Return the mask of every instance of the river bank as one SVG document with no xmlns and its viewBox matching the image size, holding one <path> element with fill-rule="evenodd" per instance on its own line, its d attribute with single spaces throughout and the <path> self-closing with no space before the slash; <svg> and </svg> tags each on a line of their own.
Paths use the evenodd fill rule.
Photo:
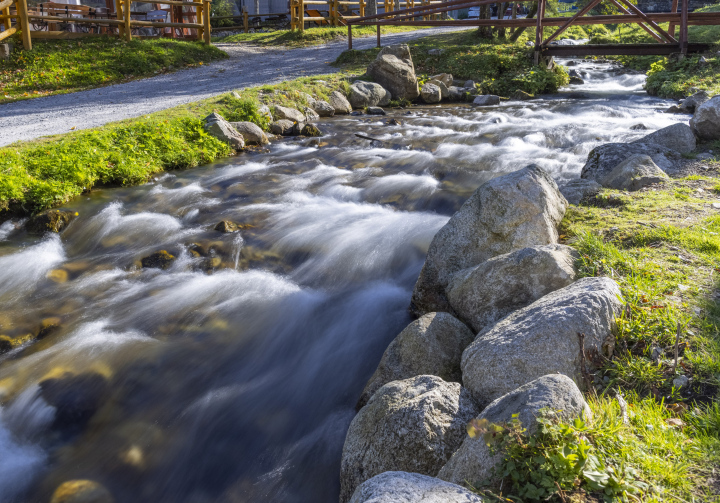
<svg viewBox="0 0 720 503">
<path fill-rule="evenodd" d="M 163 174 L 139 187 L 103 188 L 75 198 L 63 208 L 79 215 L 62 234 L 37 237 L 26 232 L 19 219 L 3 223 L 0 247 L 2 333 L 21 343 L 0 358 L 2 448 L 12 462 L 0 468 L 23 476 L 3 477 L 0 492 L 18 500 L 46 501 L 61 483 L 86 478 L 104 485 L 117 501 L 230 501 L 240 499 L 337 502 L 341 449 L 360 394 L 390 341 L 411 321 L 406 308 L 433 236 L 482 183 L 535 162 L 560 182 L 577 178 L 591 151 L 604 143 L 631 141 L 688 118 L 661 113 L 670 103 L 642 92 L 643 75 L 628 75 L 596 63 L 582 63 L 586 84 L 530 101 L 505 101 L 496 107 L 479 109 L 459 104 L 388 110 L 389 116 L 339 116 L 317 120 L 323 138 L 282 137 L 265 148 L 190 170 Z M 611 272 L 641 312 L 654 316 L 658 291 L 680 298 L 681 312 L 692 316 L 696 306 L 715 316 L 715 307 L 704 304 L 714 290 L 701 275 L 717 257 L 717 237 L 699 238 L 697 225 L 709 217 L 717 163 L 703 160 L 706 174 L 669 183 L 655 192 L 627 194 L 606 190 L 590 203 L 567 211 L 559 238 L 585 253 L 584 275 Z M 589 400 L 601 435 L 628 435 L 609 455 L 637 466 L 644 478 L 683 498 L 709 480 L 716 443 L 711 412 L 702 412 L 684 428 L 665 428 L 672 413 L 638 391 L 628 397 L 635 423 L 618 431 L 616 402 L 606 399 Z M 710 377 L 717 371 L 712 317 L 690 327 L 698 339 L 688 341 Z M 55 390 L 70 389 L 92 397 L 78 425 L 61 421 L 52 412 L 72 406 Z M 166 269 L 140 267 L 143 258 L 162 249 L 177 258 Z M 627 333 L 663 334 L 675 319 L 646 328 L 640 317 Z M 214 229 L 224 219 L 241 225 L 240 232 L 224 233 Z M 660 213 L 646 234 L 645 217 L 652 209 Z M 632 384 L 634 368 L 619 367 Z"/>
</svg>

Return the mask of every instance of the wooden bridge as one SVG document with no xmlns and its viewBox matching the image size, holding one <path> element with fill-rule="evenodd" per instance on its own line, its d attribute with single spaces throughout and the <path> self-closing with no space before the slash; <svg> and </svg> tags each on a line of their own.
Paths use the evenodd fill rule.
<svg viewBox="0 0 720 503">
<path fill-rule="evenodd" d="M 461 9 L 500 3 L 495 0 L 452 0 L 439 5 L 421 6 L 397 10 L 348 20 L 348 45 L 352 49 L 352 26 L 377 25 L 377 40 L 380 47 L 380 27 L 386 25 L 425 26 L 458 26 L 477 27 L 484 26 L 498 28 L 524 29 L 535 28 L 535 61 L 539 63 L 541 56 L 633 55 L 667 55 L 675 53 L 685 54 L 707 50 L 709 46 L 705 44 L 688 43 L 688 25 L 720 25 L 720 12 L 688 13 L 688 0 L 673 0 L 670 13 L 644 13 L 628 0 L 593 0 L 571 17 L 545 17 L 547 0 L 538 0 L 531 3 L 537 4 L 535 18 L 443 20 L 427 19 L 428 15 L 435 15 Z M 569 27 L 592 24 L 638 24 L 659 43 L 639 44 L 550 45 Z M 602 1 L 606 1 L 616 7 L 621 14 L 603 15 L 588 15 L 592 9 L 598 6 Z M 549 37 L 544 37 L 544 27 L 557 27 Z M 668 31 L 660 27 L 660 23 L 669 23 Z"/>
</svg>

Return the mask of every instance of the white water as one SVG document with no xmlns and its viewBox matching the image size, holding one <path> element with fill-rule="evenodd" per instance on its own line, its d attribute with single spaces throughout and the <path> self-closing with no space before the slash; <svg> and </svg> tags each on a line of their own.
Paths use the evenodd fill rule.
<svg viewBox="0 0 720 503">
<path fill-rule="evenodd" d="M 479 184 L 492 177 L 537 162 L 559 181 L 577 177 L 590 150 L 601 143 L 633 140 L 649 132 L 630 129 L 639 122 L 653 130 L 687 118 L 657 113 L 668 105 L 641 92 L 643 76 L 609 74 L 606 66 L 584 63 L 574 68 L 587 73 L 586 84 L 543 99 L 477 110 L 465 106 L 419 107 L 394 113 L 404 126 L 388 126 L 379 117 L 338 117 L 319 125 L 328 134 L 319 149 L 305 141 L 283 140 L 272 145 L 270 153 L 247 154 L 203 168 L 168 174 L 143 187 L 97 191 L 68 205 L 81 216 L 59 237 L 31 237 L 8 222 L 0 225 L 0 332 L 15 337 L 37 332 L 41 318 L 60 317 L 61 329 L 0 358 L 0 501 L 45 501 L 60 481 L 89 477 L 106 485 L 118 502 L 277 501 L 337 501 L 340 451 L 357 397 L 390 340 L 407 324 L 410 293 L 433 235 Z M 52 429 L 54 411 L 39 395 L 38 381 L 66 372 L 102 374 L 110 386 L 102 406 L 80 435 L 60 435 Z M 138 268 L 139 259 L 164 248 L 178 258 L 167 270 Z M 223 218 L 245 225 L 239 233 L 223 234 L 212 229 Z M 200 249 L 222 262 L 213 270 L 189 252 Z M 58 267 L 68 272 L 69 281 L 57 284 L 45 275 Z M 356 131 L 383 141 L 374 143 L 354 137 Z"/>
</svg>

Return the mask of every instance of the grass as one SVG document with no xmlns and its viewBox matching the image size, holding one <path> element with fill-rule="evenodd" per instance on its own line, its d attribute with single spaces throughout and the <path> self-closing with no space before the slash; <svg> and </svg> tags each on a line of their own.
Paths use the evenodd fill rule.
<svg viewBox="0 0 720 503">
<path fill-rule="evenodd" d="M 480 39 L 473 30 L 420 38 L 409 43 L 416 71 L 422 80 L 428 76 L 440 73 L 450 73 L 457 79 L 472 79 L 479 85 L 482 92 L 508 97 L 514 90 L 521 90 L 531 94 L 555 92 L 559 87 L 568 83 L 568 77 L 564 70 L 559 66 L 554 70 L 533 66 L 532 61 L 532 50 L 525 45 L 526 38 L 521 38 L 517 43 L 511 43 L 505 39 Z M 336 61 L 334 65 L 356 71 L 362 71 L 377 55 L 379 49 L 344 51 Z M 439 55 L 430 55 L 429 50 L 441 48 L 445 51 Z"/>
<path fill-rule="evenodd" d="M 0 59 L 0 103 L 36 97 L 77 91 L 117 83 L 197 65 L 227 57 L 225 53 L 215 47 L 196 42 L 178 41 L 170 39 L 151 39 L 126 42 L 116 38 L 99 37 L 64 41 L 34 41 L 32 51 L 24 51 L 17 43 L 8 61 Z"/>
<path fill-rule="evenodd" d="M 231 154 L 230 147 L 203 132 L 202 119 L 215 110 L 231 121 L 251 121 L 267 129 L 268 121 L 258 111 L 260 103 L 273 103 L 302 109 L 307 103 L 304 92 L 325 100 L 332 91 L 338 89 L 347 90 L 349 84 L 343 72 L 330 75 L 303 78 L 281 83 L 242 90 L 239 98 L 230 93 L 166 110 L 140 118 L 127 120 L 90 130 L 15 144 L 0 149 L 0 220 L 12 214 L 36 213 L 48 208 L 59 205 L 80 194 L 98 186 L 115 185 L 131 185 L 143 183 L 161 171 L 194 167 Z"/>
<path fill-rule="evenodd" d="M 213 37 L 213 42 L 232 43 L 248 43 L 263 46 L 273 46 L 302 47 L 322 44 L 339 40 L 347 40 L 347 27 L 319 27 L 306 29 L 302 32 L 298 31 L 280 30 L 270 32 L 252 33 L 243 33 L 231 35 L 224 37 Z M 352 33 L 354 38 L 375 36 L 377 28 L 366 26 L 354 26 Z M 381 28 L 381 34 L 397 33 L 417 30 L 424 28 L 409 26 L 385 26 Z M 222 31 L 222 28 L 217 28 L 216 31 Z"/>
<path fill-rule="evenodd" d="M 565 241 L 578 249 L 582 257 L 578 265 L 583 276 L 607 275 L 619 282 L 627 307 L 619 319 L 614 358 L 605 362 L 598 375 L 597 397 L 590 402 L 597 419 L 594 423 L 596 443 L 606 450 L 604 455 L 615 464 L 635 467 L 652 488 L 646 495 L 645 501 L 665 501 L 670 495 L 683 501 L 717 496 L 718 487 L 709 483 L 710 467 L 720 461 L 720 436 L 717 395 L 720 384 L 720 299 L 718 295 L 718 276 L 720 260 L 720 214 L 711 205 L 716 199 L 717 178 L 695 176 L 669 182 L 661 188 L 621 195 L 621 207 L 606 206 L 603 202 L 613 191 L 605 190 L 596 200 L 569 209 L 562 226 Z M 612 398 L 616 391 L 624 392 L 630 406 L 630 425 L 619 425 L 616 401 Z M 683 374 L 691 379 L 689 389 L 675 389 L 673 379 Z M 679 365 L 674 367 L 675 340 L 679 343 Z M 672 418 L 680 419 L 681 423 L 671 423 Z"/>
</svg>

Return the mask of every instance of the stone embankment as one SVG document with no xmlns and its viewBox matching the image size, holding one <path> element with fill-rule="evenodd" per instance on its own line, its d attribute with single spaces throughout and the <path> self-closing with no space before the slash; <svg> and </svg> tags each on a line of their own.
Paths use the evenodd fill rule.
<svg viewBox="0 0 720 503">
<path fill-rule="evenodd" d="M 558 244 L 558 226 L 568 207 L 596 194 L 603 187 L 631 191 L 662 182 L 682 169 L 681 156 L 696 149 L 697 141 L 720 140 L 720 96 L 712 98 L 701 92 L 685 100 L 685 108 L 695 113 L 689 124 L 677 123 L 632 142 L 598 146 L 589 155 L 580 178 L 558 187 L 550 175 L 535 165 L 496 178 L 480 186 L 433 239 L 410 301 L 410 310 L 417 318 L 391 342 L 358 401 L 358 413 L 348 429 L 341 461 L 341 503 L 462 502 L 483 501 L 463 485 L 491 479 L 503 453 L 492 452 L 480 435 L 475 439 L 463 433 L 470 418 L 505 424 L 516 416 L 528 433 L 534 433 L 540 411 L 555 411 L 559 419 L 590 418 L 591 412 L 581 393 L 596 362 L 613 354 L 617 318 L 625 305 L 618 284 L 608 277 L 579 277 L 574 265 L 579 255 L 570 247 Z M 393 68 L 397 78 L 384 80 L 383 89 L 416 93 L 407 78 L 413 65 L 401 50 L 382 52 L 376 68 Z M 424 101 L 432 103 L 452 96 L 451 76 L 439 75 L 417 90 Z M 387 97 L 378 89 L 363 86 L 363 95 L 378 101 Z"/>
</svg>

